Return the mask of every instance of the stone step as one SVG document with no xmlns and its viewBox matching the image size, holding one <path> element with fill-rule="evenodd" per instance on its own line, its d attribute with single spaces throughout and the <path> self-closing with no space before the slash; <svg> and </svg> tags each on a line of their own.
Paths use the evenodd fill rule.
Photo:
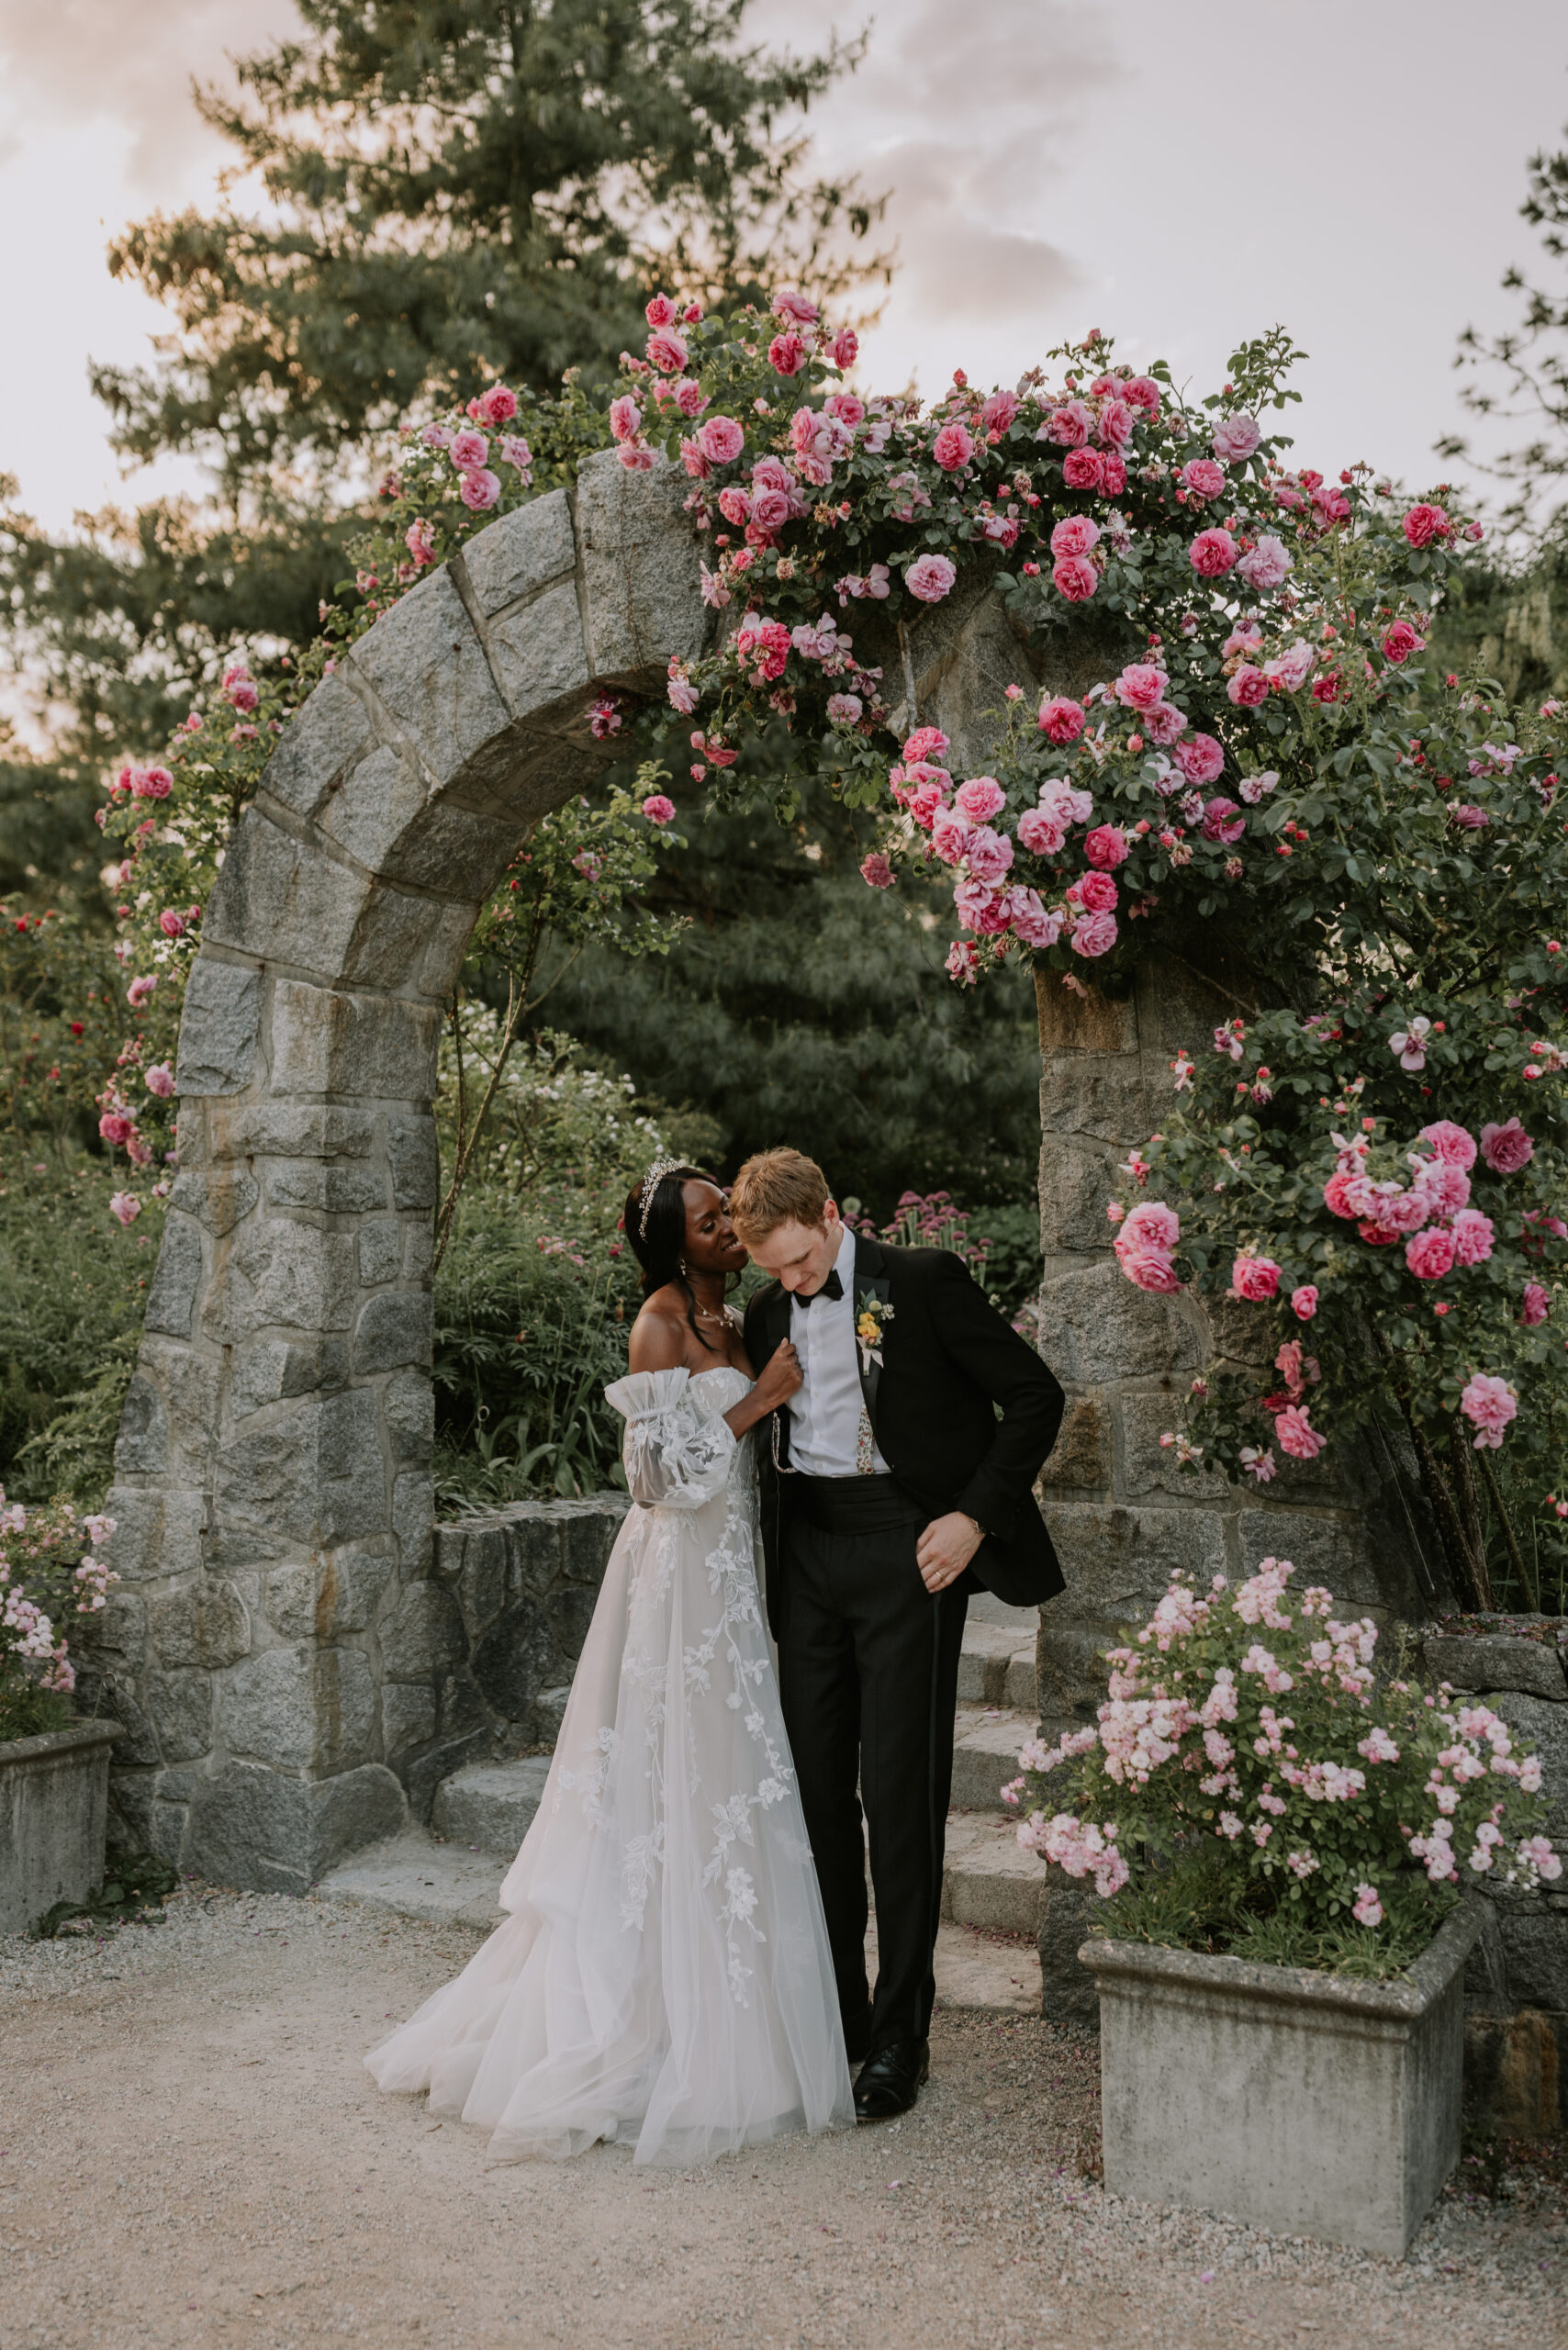
<svg viewBox="0 0 1568 2350">
<path fill-rule="evenodd" d="M 1036 1732 L 1034 1714 L 1000 1707 L 959 1705 L 957 1712 L 951 1807 L 957 1811 L 1003 1811 L 1000 1788 L 1018 1775 L 1017 1755 L 1022 1745 Z"/>
<path fill-rule="evenodd" d="M 1036 1936 L 1047 1872 L 1039 1859 L 1018 1847 L 1012 1813 L 951 1811 L 946 1825 L 942 1917 L 957 1925 L 991 1931 Z"/>
<path fill-rule="evenodd" d="M 1013 1708 L 1031 1714 L 1036 1709 L 1036 1637 L 1033 1624 L 996 1624 L 980 1620 L 967 1622 L 960 1656 L 958 1692 L 959 1703 Z"/>
<path fill-rule="evenodd" d="M 532 1823 L 543 1796 L 550 1766 L 549 1756 L 529 1756 L 510 1762 L 467 1765 L 442 1781 L 437 1791 L 431 1813 L 431 1827 L 438 1837 L 459 1846 L 510 1858 L 516 1854 Z"/>
</svg>

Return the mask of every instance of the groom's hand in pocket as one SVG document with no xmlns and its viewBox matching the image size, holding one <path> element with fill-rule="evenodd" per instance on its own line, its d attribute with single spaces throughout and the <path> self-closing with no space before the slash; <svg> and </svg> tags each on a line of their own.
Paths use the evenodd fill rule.
<svg viewBox="0 0 1568 2350">
<path fill-rule="evenodd" d="M 983 1532 L 974 1519 L 962 1512 L 951 1512 L 927 1525 L 917 1543 L 917 1563 L 926 1589 L 935 1595 L 962 1575 L 983 1539 Z"/>
</svg>

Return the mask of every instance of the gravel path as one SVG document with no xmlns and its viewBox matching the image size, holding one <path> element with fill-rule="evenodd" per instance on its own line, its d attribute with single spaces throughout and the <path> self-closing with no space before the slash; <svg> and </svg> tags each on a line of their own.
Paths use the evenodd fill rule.
<svg viewBox="0 0 1568 2350">
<path fill-rule="evenodd" d="M 1495 2202 L 1452 2190 L 1400 2265 L 1108 2199 L 1080 2167 L 1094 2159 L 1096 2093 L 1092 2048 L 1031 2020 L 938 2013 L 932 2087 L 903 2122 L 775 2147 L 696 2173 L 636 2172 L 624 2152 L 602 2148 L 569 2165 L 487 2165 L 479 2138 L 374 2089 L 360 2055 L 476 1947 L 473 1932 L 397 1920 L 346 1902 L 218 1893 L 194 1885 L 172 1902 L 165 1927 L 124 1929 L 105 1942 L 0 1945 L 0 2350 L 143 2350 L 143 2345 L 297 2345 L 352 2340 L 375 2350 L 486 2350 L 492 2344 L 704 2350 L 711 2344 L 873 2345 L 875 2350 L 1067 2350 L 1067 2345 L 1406 2344 L 1424 2350 L 1568 2344 L 1562 2287 L 1568 2235 L 1560 2181 L 1531 2170 Z"/>
</svg>

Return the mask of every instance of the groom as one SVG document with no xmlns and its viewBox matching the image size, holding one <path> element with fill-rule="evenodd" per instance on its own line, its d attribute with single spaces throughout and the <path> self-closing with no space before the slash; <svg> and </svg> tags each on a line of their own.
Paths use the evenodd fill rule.
<svg viewBox="0 0 1568 2350">
<path fill-rule="evenodd" d="M 820 1168 L 795 1150 L 776 1148 L 747 1160 L 734 1184 L 729 1209 L 737 1236 L 772 1280 L 747 1306 L 745 1345 L 756 1374 L 786 1340 L 796 1348 L 803 1383 L 773 1419 L 762 1472 L 768 1618 L 778 1646 L 782 1705 L 825 1911 L 848 2056 L 861 2066 L 854 2091 L 857 2118 L 869 2121 L 907 2111 L 926 2077 L 959 1655 L 969 1593 L 982 1583 L 1009 1605 L 1036 1605 L 1064 1584 L 1031 1489 L 1060 1425 L 1064 1398 L 1057 1380 L 947 1251 L 889 1247 L 845 1226 Z M 863 1801 L 878 1922 L 879 1974 L 873 2000 L 865 1970 L 866 1897 Z"/>
</svg>

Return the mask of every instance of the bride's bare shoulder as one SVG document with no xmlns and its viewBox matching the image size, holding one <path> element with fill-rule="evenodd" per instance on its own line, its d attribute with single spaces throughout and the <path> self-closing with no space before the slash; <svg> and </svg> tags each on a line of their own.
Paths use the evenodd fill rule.
<svg viewBox="0 0 1568 2350">
<path fill-rule="evenodd" d="M 690 1334 L 680 1307 L 678 1292 L 669 1289 L 655 1292 L 642 1306 L 633 1326 L 629 1344 L 629 1370 L 633 1372 L 651 1372 L 687 1366 Z"/>
</svg>

